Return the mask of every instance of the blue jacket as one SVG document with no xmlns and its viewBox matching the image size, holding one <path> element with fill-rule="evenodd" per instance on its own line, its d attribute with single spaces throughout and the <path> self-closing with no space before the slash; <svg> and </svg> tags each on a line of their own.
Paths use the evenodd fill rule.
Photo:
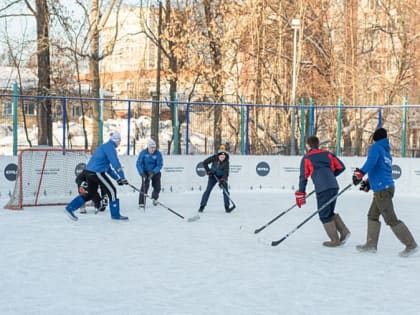
<svg viewBox="0 0 420 315">
<path fill-rule="evenodd" d="M 316 149 L 312 149 L 302 158 L 300 168 L 299 187 L 299 191 L 305 192 L 308 178 L 311 177 L 315 187 L 316 192 L 319 193 L 323 191 L 339 187 L 336 178 L 340 174 L 346 169 L 342 161 L 335 156 L 331 151 Z"/>
<path fill-rule="evenodd" d="M 370 186 L 373 191 L 380 191 L 394 186 L 394 182 L 392 176 L 392 157 L 390 151 L 390 146 L 388 138 L 384 138 L 372 144 L 368 151 L 367 159 L 361 169 L 360 169 L 363 173 L 368 174 L 368 178 Z"/>
<path fill-rule="evenodd" d="M 116 145 L 111 139 L 109 141 L 101 145 L 96 149 L 88 163 L 86 167 L 86 170 L 97 173 L 102 173 L 106 172 L 114 179 L 119 179 L 117 178 L 126 179 L 120 163 L 118 157 L 116 149 Z"/>
<path fill-rule="evenodd" d="M 152 172 L 156 174 L 160 172 L 163 165 L 163 158 L 161 153 L 159 150 L 155 150 L 154 154 L 150 154 L 147 148 L 143 150 L 142 150 L 139 155 L 136 164 L 137 169 L 139 174 L 142 175 L 147 173 Z"/>
</svg>

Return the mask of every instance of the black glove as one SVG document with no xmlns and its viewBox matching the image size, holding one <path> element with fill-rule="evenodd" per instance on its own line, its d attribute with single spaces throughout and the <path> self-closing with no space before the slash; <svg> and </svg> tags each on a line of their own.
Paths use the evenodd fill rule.
<svg viewBox="0 0 420 315">
<path fill-rule="evenodd" d="M 153 171 L 152 171 L 148 173 L 148 178 L 149 180 L 152 179 L 153 176 L 155 175 Z"/>
<path fill-rule="evenodd" d="M 211 176 L 215 175 L 215 172 L 212 170 L 208 170 L 207 173 L 210 177 Z"/>
<path fill-rule="evenodd" d="M 118 185 L 122 186 L 123 185 L 128 185 L 128 183 L 127 179 L 123 179 L 119 178 L 117 181 Z"/>
<path fill-rule="evenodd" d="M 358 168 L 357 167 L 353 173 L 352 180 L 354 185 L 358 185 L 363 180 L 363 176 L 366 175 Z"/>
<path fill-rule="evenodd" d="M 363 180 L 360 185 L 360 188 L 358 188 L 362 191 L 367 192 L 370 190 L 370 185 L 368 179 L 364 180 Z"/>
<path fill-rule="evenodd" d="M 220 179 L 218 185 L 219 183 L 219 187 L 223 189 L 225 186 L 226 180 L 222 178 Z"/>
</svg>

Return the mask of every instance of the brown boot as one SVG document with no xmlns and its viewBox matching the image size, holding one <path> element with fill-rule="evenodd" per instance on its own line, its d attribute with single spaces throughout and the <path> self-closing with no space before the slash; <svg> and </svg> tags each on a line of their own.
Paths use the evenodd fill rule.
<svg viewBox="0 0 420 315">
<path fill-rule="evenodd" d="M 380 230 L 380 225 L 382 224 L 378 221 L 368 220 L 367 231 L 367 239 L 366 244 L 362 245 L 358 245 L 357 244 L 356 249 L 361 252 L 370 252 L 374 253 L 377 251 L 377 247 Z"/>
<path fill-rule="evenodd" d="M 418 247 L 412 235 L 405 224 L 401 221 L 400 223 L 392 227 L 391 228 L 394 233 L 397 237 L 406 247 L 404 250 L 399 253 L 399 255 L 403 257 L 407 257 L 414 253 L 418 250 Z"/>
<path fill-rule="evenodd" d="M 336 247 L 341 245 L 341 243 L 338 236 L 337 229 L 336 225 L 334 220 L 331 221 L 323 224 L 324 227 L 328 236 L 331 240 L 332 241 L 327 241 L 323 242 L 323 245 L 329 247 Z"/>
<path fill-rule="evenodd" d="M 350 236 L 351 234 L 349 230 L 339 215 L 340 214 L 335 214 L 333 217 L 334 220 L 338 231 L 340 235 L 339 241 L 340 239 L 341 244 L 344 244 Z"/>
</svg>

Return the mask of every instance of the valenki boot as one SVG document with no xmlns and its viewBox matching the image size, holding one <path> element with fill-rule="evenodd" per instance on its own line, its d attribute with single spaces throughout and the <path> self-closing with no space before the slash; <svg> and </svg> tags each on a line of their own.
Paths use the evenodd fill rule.
<svg viewBox="0 0 420 315">
<path fill-rule="evenodd" d="M 367 232 L 367 240 L 365 244 L 361 245 L 357 245 L 356 248 L 359 252 L 367 252 L 376 253 L 380 230 L 381 223 L 379 221 L 375 221 L 371 220 L 368 219 Z"/>
<path fill-rule="evenodd" d="M 402 222 L 400 222 L 400 223 L 392 227 L 391 228 L 394 233 L 397 237 L 406 247 L 406 248 L 398 254 L 402 257 L 407 257 L 411 255 L 416 252 L 417 252 L 418 248 L 418 247 L 412 235 L 406 225 Z"/>
<path fill-rule="evenodd" d="M 336 247 L 341 245 L 341 243 L 338 236 L 337 229 L 336 225 L 334 220 L 331 221 L 323 224 L 324 227 L 327 234 L 330 239 L 330 241 L 327 241 L 323 242 L 323 246 L 330 247 Z"/>
<path fill-rule="evenodd" d="M 341 244 L 343 244 L 347 241 L 351 234 L 351 233 L 347 227 L 344 223 L 339 214 L 335 214 L 333 217 L 334 220 L 338 231 L 340 235 L 340 237 L 339 239 Z"/>
</svg>

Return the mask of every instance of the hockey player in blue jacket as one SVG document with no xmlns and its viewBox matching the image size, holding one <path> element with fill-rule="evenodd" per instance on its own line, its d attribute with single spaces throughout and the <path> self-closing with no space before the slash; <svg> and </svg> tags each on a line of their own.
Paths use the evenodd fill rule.
<svg viewBox="0 0 420 315">
<path fill-rule="evenodd" d="M 353 174 L 353 184 L 357 185 L 361 182 L 360 190 L 367 192 L 372 188 L 373 194 L 373 198 L 368 212 L 367 233 L 367 240 L 365 244 L 356 246 L 356 249 L 361 252 L 376 252 L 381 224 L 378 217 L 382 216 L 386 224 L 389 225 L 396 236 L 406 247 L 403 251 L 399 253 L 402 257 L 408 256 L 417 251 L 418 247 L 412 235 L 406 225 L 396 217 L 392 200 L 394 195 L 395 189 L 394 181 L 392 175 L 392 157 L 390 151 L 390 146 L 386 129 L 380 128 L 373 133 L 372 140 L 375 142 L 369 147 L 367 159 L 361 168 L 356 168 Z M 364 174 L 368 174 L 368 178 L 363 180 Z"/>
<path fill-rule="evenodd" d="M 150 139 L 146 148 L 140 152 L 136 164 L 137 169 L 139 174 L 142 178 L 141 192 L 139 194 L 139 208 L 145 208 L 145 200 L 146 202 L 145 194 L 147 194 L 149 189 L 150 181 L 151 181 L 153 190 L 151 196 L 153 200 L 153 205 L 157 205 L 157 201 L 161 190 L 161 170 L 163 166 L 163 158 L 161 152 L 156 148 L 156 144 L 154 140 Z"/>
<path fill-rule="evenodd" d="M 118 131 L 114 131 L 110 135 L 109 141 L 101 145 L 95 150 L 85 169 L 86 175 L 86 179 L 88 183 L 88 194 L 80 195 L 75 198 L 65 207 L 65 211 L 72 220 L 78 220 L 78 217 L 73 213 L 77 210 L 87 201 L 91 200 L 92 198 L 97 192 L 99 186 L 104 193 L 108 195 L 111 217 L 112 219 L 121 220 L 127 220 L 128 217 L 120 215 L 120 205 L 116 189 L 112 182 L 107 175 L 107 174 L 117 181 L 118 185 L 126 185 L 129 183 L 126 179 L 120 163 L 118 157 L 116 149 L 121 141 L 121 137 Z"/>
<path fill-rule="evenodd" d="M 316 193 L 318 208 L 324 207 L 319 213 L 319 217 L 330 240 L 323 243 L 324 246 L 331 247 L 335 247 L 344 243 L 350 235 L 350 232 L 338 214 L 334 213 L 336 204 L 335 200 L 326 206 L 324 205 L 332 198 L 337 195 L 339 187 L 335 176 L 340 175 L 345 169 L 343 162 L 339 159 L 330 151 L 319 149 L 319 139 L 315 136 L 309 136 L 306 143 L 309 147 L 308 153 L 303 157 L 301 161 L 299 183 L 299 190 L 295 192 L 296 204 L 299 207 L 306 203 L 306 195 L 305 191 L 308 179 L 310 176 L 314 184 Z"/>
</svg>

